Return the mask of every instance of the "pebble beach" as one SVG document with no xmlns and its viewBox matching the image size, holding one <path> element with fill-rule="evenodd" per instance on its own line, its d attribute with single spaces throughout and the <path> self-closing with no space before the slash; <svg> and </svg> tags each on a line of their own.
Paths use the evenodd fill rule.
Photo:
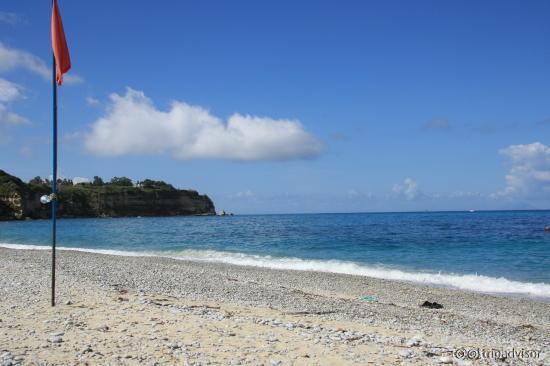
<svg viewBox="0 0 550 366">
<path fill-rule="evenodd" d="M 119 256 L 73 251 L 59 251 L 57 270 L 57 306 L 50 307 L 50 252 L 41 250 L 0 249 L 0 365 L 76 365 L 80 364 L 131 365 L 349 365 L 454 364 L 458 365 L 549 364 L 550 326 L 550 303 L 544 299 L 499 296 L 417 284 L 358 276 L 305 271 L 281 270 L 155 257 Z M 442 309 L 431 309 L 420 306 L 426 301 L 442 304 Z"/>
</svg>

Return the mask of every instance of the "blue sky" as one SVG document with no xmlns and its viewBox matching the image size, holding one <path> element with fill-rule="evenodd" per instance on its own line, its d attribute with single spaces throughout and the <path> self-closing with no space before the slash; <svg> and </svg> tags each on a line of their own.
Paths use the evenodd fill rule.
<svg viewBox="0 0 550 366">
<path fill-rule="evenodd" d="M 73 66 L 66 83 L 60 89 L 60 174 L 67 177 L 120 176 L 161 179 L 183 188 L 194 188 L 213 197 L 217 208 L 242 213 L 375 211 L 550 208 L 550 1 L 355 1 L 351 2 L 165 1 L 156 2 L 116 1 L 59 1 Z M 50 3 L 23 0 L 0 5 L 0 168 L 25 179 L 51 174 L 51 87 L 46 70 L 51 64 Z"/>
</svg>

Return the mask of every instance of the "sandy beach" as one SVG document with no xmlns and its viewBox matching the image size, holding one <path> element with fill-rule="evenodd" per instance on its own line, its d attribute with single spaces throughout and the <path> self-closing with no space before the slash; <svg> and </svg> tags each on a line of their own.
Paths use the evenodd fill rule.
<svg viewBox="0 0 550 366">
<path fill-rule="evenodd" d="M 123 365 L 233 366 L 446 365 L 467 366 L 550 365 L 550 0 L 526 1 L 218 1 L 11 1 L 0 4 L 0 366 Z"/>
<path fill-rule="evenodd" d="M 534 299 L 506 297 L 355 276 L 303 271 L 291 271 L 186 261 L 155 257 L 127 257 L 60 250 L 58 257 L 58 307 L 49 307 L 50 252 L 46 251 L 0 249 L 0 365 L 114 364 L 181 365 L 288 365 L 483 364 L 548 364 L 550 339 L 550 303 Z M 425 300 L 443 305 L 443 309 L 428 309 L 420 306 Z"/>
</svg>

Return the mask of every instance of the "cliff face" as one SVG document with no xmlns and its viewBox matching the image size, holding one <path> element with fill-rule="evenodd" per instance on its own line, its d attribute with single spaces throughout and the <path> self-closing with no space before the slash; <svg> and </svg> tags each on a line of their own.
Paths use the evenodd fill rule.
<svg viewBox="0 0 550 366">
<path fill-rule="evenodd" d="M 19 219 L 23 217 L 23 204 L 25 193 L 27 188 L 25 183 L 18 178 L 10 175 L 1 170 L 0 171 L 0 220 Z"/>
<path fill-rule="evenodd" d="M 215 215 L 215 209 L 214 204 L 207 195 L 200 195 L 194 190 L 180 190 L 172 188 L 151 188 L 127 187 L 108 185 L 103 186 L 81 185 L 60 185 L 58 196 L 58 217 L 116 217 L 151 216 L 206 215 Z M 0 170 L 0 220 L 13 220 L 29 218 L 48 218 L 52 215 L 50 205 L 44 205 L 40 203 L 40 196 L 50 193 L 50 188 L 43 184 L 25 184 L 20 180 Z"/>
</svg>

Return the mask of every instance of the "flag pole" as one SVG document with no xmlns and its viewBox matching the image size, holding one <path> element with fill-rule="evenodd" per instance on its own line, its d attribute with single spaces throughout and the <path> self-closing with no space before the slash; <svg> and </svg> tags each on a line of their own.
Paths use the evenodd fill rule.
<svg viewBox="0 0 550 366">
<path fill-rule="evenodd" d="M 52 198 L 51 202 L 52 220 L 52 253 L 51 276 L 51 307 L 55 306 L 55 280 L 56 258 L 56 221 L 57 199 L 57 93 L 56 70 L 56 64 L 55 55 L 53 55 L 52 70 L 53 100 L 53 163 L 52 186 Z"/>
<path fill-rule="evenodd" d="M 52 62 L 53 114 L 53 159 L 52 192 L 50 197 L 45 199 L 45 202 L 51 202 L 52 218 L 52 257 L 51 280 L 51 307 L 55 306 L 55 286 L 56 254 L 56 228 L 57 194 L 57 158 L 58 138 L 57 103 L 57 87 L 62 84 L 63 76 L 71 67 L 70 58 L 66 41 L 62 22 L 56 0 L 52 0 L 52 21 L 51 25 L 52 39 L 52 49 L 53 53 Z"/>
</svg>

